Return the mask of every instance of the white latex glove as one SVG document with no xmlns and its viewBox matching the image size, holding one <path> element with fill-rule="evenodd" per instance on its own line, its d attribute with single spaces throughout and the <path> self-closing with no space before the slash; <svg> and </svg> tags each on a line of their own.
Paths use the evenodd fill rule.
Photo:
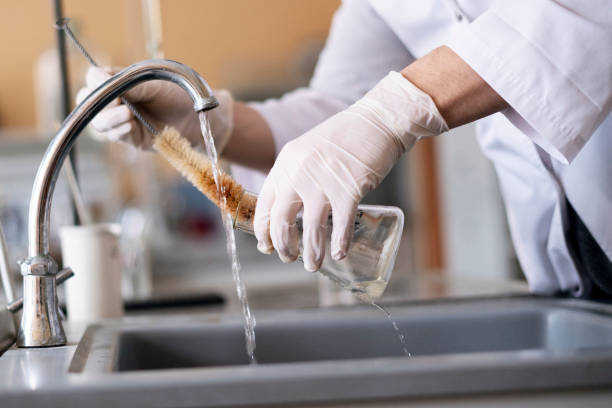
<svg viewBox="0 0 612 408">
<path fill-rule="evenodd" d="M 259 251 L 269 253 L 275 248 L 284 262 L 294 261 L 298 254 L 298 239 L 295 221 L 299 211 L 303 209 L 303 256 L 305 270 L 318 271 L 324 258 L 327 222 L 330 209 L 332 213 L 333 229 L 331 239 L 332 259 L 339 260 L 345 257 L 353 234 L 353 225 L 357 206 L 364 195 L 380 183 L 403 153 L 407 151 L 421 138 L 437 135 L 448 130 L 448 126 L 430 97 L 397 72 L 390 72 L 365 96 L 347 109 L 337 114 L 284 146 L 265 181 L 257 203 L 254 225 Z"/>
<path fill-rule="evenodd" d="M 161 131 L 165 126 L 172 126 L 196 144 L 201 140 L 200 126 L 198 117 L 193 110 L 193 102 L 181 87 L 169 81 L 155 80 L 143 83 L 133 88 L 124 95 L 149 122 L 157 129 Z M 95 130 L 99 132 L 105 139 L 116 142 L 129 142 L 142 149 L 149 149 L 153 142 L 153 136 L 120 100 L 116 99 L 95 117 L 91 123 Z M 213 93 L 219 102 L 218 108 L 207 111 L 217 151 L 219 155 L 229 140 L 233 126 L 233 100 L 231 94 L 225 90 L 218 90 Z M 85 97 L 111 76 L 102 68 L 93 67 L 88 70 L 86 77 L 86 86 L 78 91 L 77 98 L 77 103 L 81 102 Z"/>
</svg>

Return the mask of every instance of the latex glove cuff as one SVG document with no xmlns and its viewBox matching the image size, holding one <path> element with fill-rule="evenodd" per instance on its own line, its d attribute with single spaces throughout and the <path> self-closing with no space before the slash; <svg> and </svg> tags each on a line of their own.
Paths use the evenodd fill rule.
<svg viewBox="0 0 612 408">
<path fill-rule="evenodd" d="M 381 128 L 382 133 L 392 136 L 400 143 L 403 153 L 410 150 L 416 141 L 425 137 L 436 136 L 449 130 L 448 126 L 436 106 L 433 100 L 429 95 L 418 88 L 398 72 L 392 71 L 383 78 L 375 87 L 348 109 L 355 112 L 359 112 Z"/>
</svg>

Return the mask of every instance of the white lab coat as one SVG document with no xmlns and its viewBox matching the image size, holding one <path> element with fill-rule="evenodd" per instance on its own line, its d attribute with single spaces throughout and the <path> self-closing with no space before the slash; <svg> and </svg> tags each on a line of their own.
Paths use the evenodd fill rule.
<svg viewBox="0 0 612 408">
<path fill-rule="evenodd" d="M 564 234 L 565 202 L 567 198 L 608 257 L 612 259 L 612 120 L 609 115 L 612 107 L 612 7 L 608 0 L 527 0 L 505 1 L 481 0 L 369 0 L 345 0 L 335 15 L 329 37 L 309 87 L 292 92 L 281 98 L 253 105 L 269 124 L 275 139 L 277 152 L 286 143 L 359 98 L 390 70 L 399 70 L 440 45 L 448 45 L 508 102 L 512 108 L 479 121 L 477 131 L 482 149 L 495 165 L 505 201 L 512 238 L 522 267 L 533 292 L 552 293 L 560 290 L 579 293 L 581 289 L 580 277 L 569 253 Z M 234 165 L 235 174 L 257 191 L 263 180 Z"/>
</svg>

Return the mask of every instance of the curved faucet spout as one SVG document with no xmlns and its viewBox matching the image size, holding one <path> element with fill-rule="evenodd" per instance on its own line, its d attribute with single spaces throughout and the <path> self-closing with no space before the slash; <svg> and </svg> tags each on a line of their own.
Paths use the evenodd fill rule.
<svg viewBox="0 0 612 408">
<path fill-rule="evenodd" d="M 124 69 L 102 84 L 80 103 L 65 120 L 58 132 L 51 142 L 42 160 L 35 178 L 30 203 L 28 224 L 29 242 L 29 256 L 48 255 L 49 249 L 48 241 L 51 200 L 56 181 L 61 169 L 63 162 L 80 133 L 91 120 L 109 103 L 131 88 L 140 83 L 151 80 L 166 80 L 176 83 L 186 91 L 193 101 L 193 107 L 195 112 L 208 110 L 217 107 L 218 103 L 206 81 L 192 69 L 178 62 L 160 59 L 139 62 Z"/>
<path fill-rule="evenodd" d="M 16 344 L 21 347 L 46 347 L 66 344 L 66 337 L 59 317 L 56 290 L 57 263 L 49 256 L 49 243 L 50 213 L 53 191 L 63 163 L 74 143 L 82 130 L 106 105 L 137 84 L 150 80 L 166 80 L 176 83 L 186 91 L 194 102 L 194 111 L 198 112 L 215 108 L 218 104 L 206 82 L 192 69 L 177 62 L 166 60 L 151 60 L 138 63 L 126 68 L 102 84 L 80 103 L 65 120 L 44 155 L 35 178 L 30 203 L 28 223 L 29 243 L 29 257 L 20 263 L 24 286 L 22 318 Z"/>
</svg>

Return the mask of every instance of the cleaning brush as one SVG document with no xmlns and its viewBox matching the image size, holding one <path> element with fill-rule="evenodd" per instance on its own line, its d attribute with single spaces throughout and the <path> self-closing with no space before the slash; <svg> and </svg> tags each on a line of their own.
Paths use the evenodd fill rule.
<svg viewBox="0 0 612 408">
<path fill-rule="evenodd" d="M 153 148 L 160 154 L 193 185 L 223 211 L 231 216 L 234 223 L 251 224 L 255 212 L 256 196 L 252 194 L 246 194 L 242 186 L 228 174 L 219 172 L 219 189 L 214 180 L 212 164 L 208 157 L 194 149 L 188 140 L 182 136 L 177 130 L 171 127 L 167 127 L 154 139 Z"/>
</svg>

